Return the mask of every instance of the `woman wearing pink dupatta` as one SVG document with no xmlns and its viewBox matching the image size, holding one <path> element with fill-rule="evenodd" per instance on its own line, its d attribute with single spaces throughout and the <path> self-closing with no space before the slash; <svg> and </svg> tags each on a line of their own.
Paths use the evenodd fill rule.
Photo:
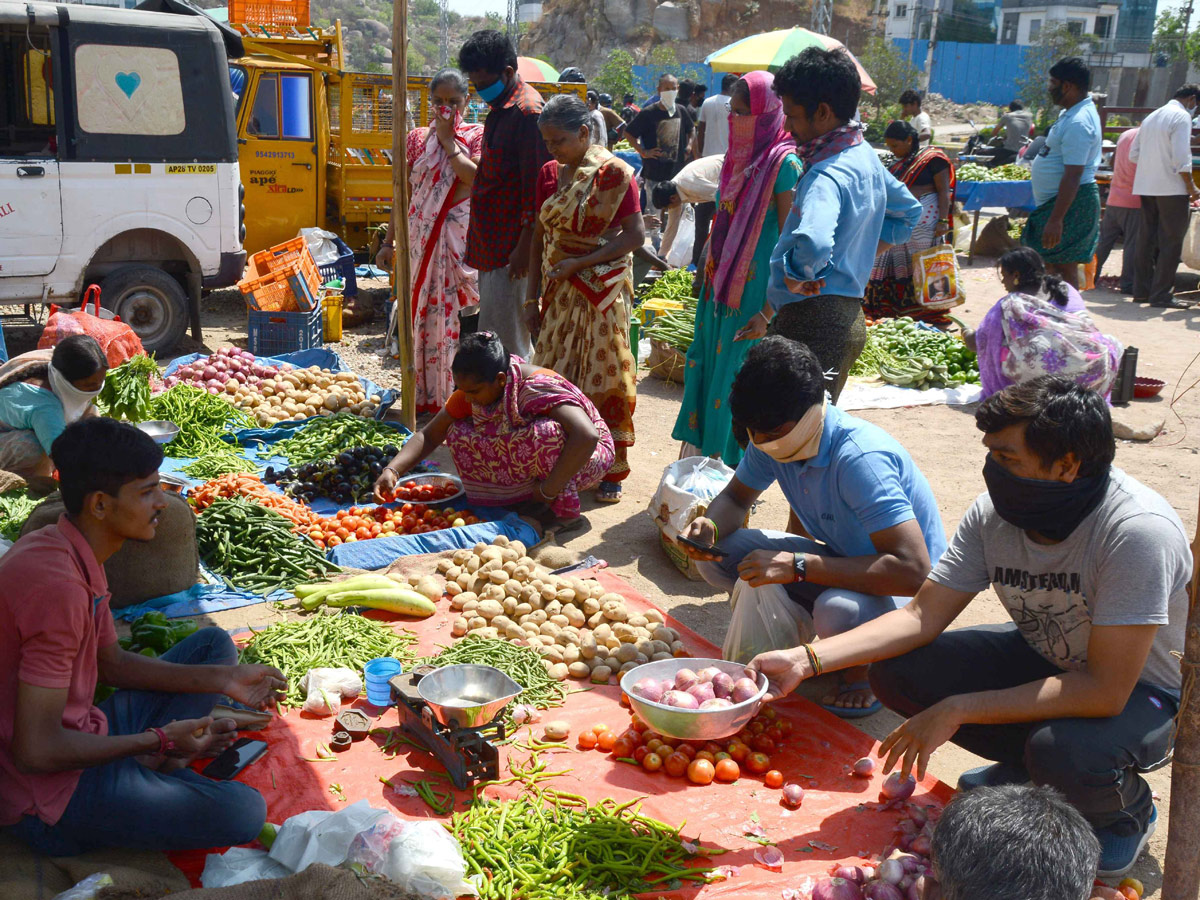
<svg viewBox="0 0 1200 900">
<path fill-rule="evenodd" d="M 470 189 L 482 148 L 483 125 L 463 123 L 463 113 L 469 96 L 465 77 L 455 69 L 444 69 L 432 78 L 430 92 L 434 113 L 434 125 L 415 129 L 407 135 L 407 152 L 410 163 L 409 252 L 412 283 L 411 314 L 413 319 L 416 372 L 416 404 L 419 412 L 437 412 L 453 391 L 450 363 L 459 340 L 459 311 L 479 303 L 478 272 L 464 263 L 470 208 Z"/>
<path fill-rule="evenodd" d="M 735 468 L 743 453 L 734 436 L 727 402 L 734 378 L 755 340 L 738 340 L 738 335 L 756 315 L 769 320 L 771 312 L 766 300 L 770 256 L 793 202 L 793 193 L 802 171 L 794 141 L 784 128 L 784 115 L 779 97 L 772 90 L 773 76 L 765 72 L 750 72 L 736 83 L 731 99 L 729 147 L 722 168 L 701 297 L 697 308 L 695 337 L 686 358 L 684 397 L 672 436 L 698 450 L 700 454 L 718 457 Z"/>
</svg>

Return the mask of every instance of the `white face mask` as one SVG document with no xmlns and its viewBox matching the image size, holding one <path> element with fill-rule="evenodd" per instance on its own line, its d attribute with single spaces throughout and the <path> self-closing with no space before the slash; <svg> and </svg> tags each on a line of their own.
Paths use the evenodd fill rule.
<svg viewBox="0 0 1200 900">
<path fill-rule="evenodd" d="M 666 91 L 661 91 L 659 95 L 660 101 L 668 115 L 674 115 L 676 104 L 677 90 L 670 90 Z"/>
<path fill-rule="evenodd" d="M 48 368 L 48 379 L 52 391 L 62 404 L 66 424 L 70 424 L 81 418 L 88 407 L 101 391 L 87 392 L 80 390 L 72 385 L 69 380 L 51 364 Z"/>
<path fill-rule="evenodd" d="M 757 448 L 781 463 L 797 462 L 815 457 L 819 450 L 822 435 L 826 401 L 823 399 L 821 404 L 812 406 L 787 434 L 775 440 L 754 444 Z"/>
</svg>

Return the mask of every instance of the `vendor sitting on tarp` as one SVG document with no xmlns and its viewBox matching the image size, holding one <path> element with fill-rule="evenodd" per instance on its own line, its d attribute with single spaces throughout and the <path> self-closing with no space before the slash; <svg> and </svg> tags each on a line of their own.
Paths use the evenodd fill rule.
<svg viewBox="0 0 1200 900">
<path fill-rule="evenodd" d="M 812 613 L 816 633 L 824 639 L 906 605 L 947 547 L 944 530 L 932 489 L 903 446 L 877 426 L 852 417 L 827 402 L 825 380 L 818 359 L 807 346 L 780 336 L 769 336 L 751 350 L 735 378 L 729 400 L 735 436 L 747 449 L 735 475 L 706 511 L 683 532 L 685 536 L 705 545 L 715 544 L 729 555 L 721 559 L 684 546 L 708 584 L 731 591 L 739 577 L 753 586 L 781 583 L 790 597 Z M 754 501 L 776 481 L 807 535 L 740 527 Z M 846 671 L 837 692 L 823 701 L 826 710 L 853 719 L 879 711 L 880 704 L 870 692 L 865 665 Z"/>
<path fill-rule="evenodd" d="M 165 500 L 159 483 L 160 447 L 136 428 L 105 418 L 90 418 L 68 426 L 51 447 L 66 511 L 57 523 L 23 536 L 0 560 L 0 827 L 50 856 L 72 855 L 103 847 L 169 850 L 197 849 L 246 843 L 258 835 L 265 821 L 265 803 L 257 791 L 240 783 L 207 779 L 187 767 L 195 758 L 219 754 L 237 738 L 235 721 L 210 717 L 213 707 L 224 695 L 259 710 L 273 704 L 287 685 L 278 669 L 259 665 L 236 665 L 237 651 L 229 636 L 218 627 L 199 630 L 157 659 L 125 651 L 117 643 L 103 564 L 128 540 L 151 541 Z M 92 701 L 99 682 L 121 689 L 97 707 Z"/>
<path fill-rule="evenodd" d="M 575 385 L 553 371 L 528 364 L 516 355 L 510 355 L 494 332 L 465 335 L 450 367 L 456 390 L 430 423 L 412 437 L 381 473 L 374 487 L 377 502 L 390 501 L 401 472 L 406 472 L 446 441 L 470 503 L 487 506 L 528 505 L 523 510 L 560 534 L 581 524 L 579 493 L 596 487 L 614 461 L 614 446 L 610 431 L 594 405 Z"/>
<path fill-rule="evenodd" d="M 50 478 L 54 470 L 48 455 L 52 444 L 68 424 L 80 418 L 97 414 L 93 401 L 103 387 L 108 366 L 105 352 L 91 335 L 77 334 L 66 337 L 52 350 L 36 350 L 18 356 L 0 366 L 0 469 L 15 473 L 29 480 Z"/>
</svg>

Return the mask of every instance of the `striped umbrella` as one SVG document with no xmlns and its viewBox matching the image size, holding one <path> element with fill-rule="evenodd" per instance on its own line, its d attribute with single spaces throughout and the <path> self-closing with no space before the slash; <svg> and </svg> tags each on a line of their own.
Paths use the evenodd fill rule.
<svg viewBox="0 0 1200 900">
<path fill-rule="evenodd" d="M 744 73 L 755 70 L 778 71 L 787 60 L 809 47 L 817 47 L 822 49 L 845 48 L 842 43 L 829 36 L 816 33 L 801 27 L 757 34 L 746 37 L 712 53 L 703 61 L 715 71 Z M 854 56 L 850 54 L 860 75 L 864 92 L 874 94 L 876 90 L 876 84 Z"/>
<path fill-rule="evenodd" d="M 518 60 L 517 72 L 525 82 L 557 82 L 560 73 L 550 64 L 540 59 L 520 56 Z"/>
</svg>

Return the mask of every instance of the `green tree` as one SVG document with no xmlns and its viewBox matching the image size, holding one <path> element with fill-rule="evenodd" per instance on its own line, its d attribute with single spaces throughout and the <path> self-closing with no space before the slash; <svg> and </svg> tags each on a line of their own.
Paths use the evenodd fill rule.
<svg viewBox="0 0 1200 900">
<path fill-rule="evenodd" d="M 1016 97 L 1024 101 L 1029 109 L 1047 113 L 1051 106 L 1047 85 L 1049 69 L 1061 58 L 1080 55 L 1087 45 L 1097 40 L 1092 36 L 1084 36 L 1071 31 L 1062 23 L 1047 24 L 1040 30 L 1036 42 L 1027 48 L 1015 83 Z"/>
<path fill-rule="evenodd" d="M 656 46 L 651 50 L 647 58 L 648 65 L 661 67 L 665 69 L 671 69 L 678 66 L 678 58 L 674 46 L 670 44 L 663 43 Z"/>
<path fill-rule="evenodd" d="M 919 71 L 902 51 L 890 41 L 874 35 L 869 41 L 864 52 L 858 55 L 860 63 L 876 83 L 877 90 L 873 99 L 876 119 L 880 118 L 885 107 L 896 104 L 901 93 L 918 85 Z"/>
<path fill-rule="evenodd" d="M 614 49 L 593 79 L 598 92 L 603 92 L 611 94 L 615 102 L 619 102 L 620 98 L 625 94 L 633 91 L 633 82 L 632 67 L 635 61 L 634 56 L 624 49 Z"/>
</svg>

